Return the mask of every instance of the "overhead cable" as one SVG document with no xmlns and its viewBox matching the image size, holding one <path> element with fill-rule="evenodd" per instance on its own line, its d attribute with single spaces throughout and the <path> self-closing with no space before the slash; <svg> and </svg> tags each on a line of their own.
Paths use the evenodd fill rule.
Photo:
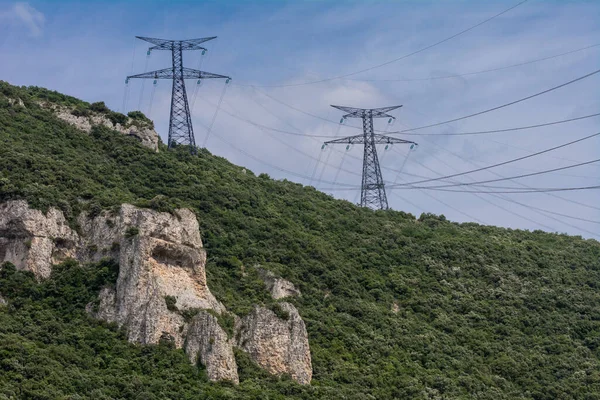
<svg viewBox="0 0 600 400">
<path fill-rule="evenodd" d="M 480 74 L 492 72 L 521 66 L 535 63 L 552 59 L 600 46 L 600 43 L 591 45 L 555 55 L 510 65 L 506 66 L 483 70 L 466 73 L 454 74 L 443 76 L 436 76 L 424 78 L 412 78 L 390 79 L 348 79 L 354 81 L 377 82 L 401 82 L 426 81 L 444 79 L 460 77 Z"/>
<path fill-rule="evenodd" d="M 401 184 L 404 186 L 408 185 L 412 185 L 434 181 L 451 178 L 485 170 L 493 168 L 515 162 L 536 156 L 561 148 L 595 137 L 599 136 L 600 132 L 594 134 L 566 143 L 547 149 L 533 153 L 528 155 L 487 166 L 463 172 L 441 177 L 418 181 L 410 182 L 406 184 Z"/>
<path fill-rule="evenodd" d="M 514 176 L 509 177 L 505 177 L 487 180 L 482 181 L 468 182 L 460 182 L 452 184 L 440 185 L 434 186 L 430 186 L 427 188 L 442 188 L 460 186 L 467 186 L 476 185 L 478 186 L 482 184 L 501 181 L 518 179 L 526 177 L 534 176 L 577 167 L 587 165 L 594 163 L 600 162 L 600 159 L 596 159 L 594 160 L 588 161 L 580 163 L 552 169 Z"/>
<path fill-rule="evenodd" d="M 520 99 L 498 106 L 475 113 L 460 117 L 428 125 L 415 128 L 411 128 L 406 130 L 400 131 L 398 133 L 410 132 L 423 129 L 442 125 L 462 120 L 487 113 L 494 111 L 531 99 L 569 85 L 577 82 L 592 76 L 598 73 L 600 73 L 600 69 L 599 69 L 592 72 L 574 79 L 565 83 L 559 85 Z"/>
<path fill-rule="evenodd" d="M 510 11 L 527 2 L 529 0 L 523 0 L 517 4 L 476 24 L 453 35 L 427 46 L 402 56 L 389 61 L 353 72 L 317 80 L 292 84 L 268 85 L 237 84 L 241 86 L 278 87 L 287 87 L 300 86 L 325 82 L 345 78 L 376 69 L 396 62 L 425 51 L 439 45 L 451 40 L 476 28 Z"/>
<path fill-rule="evenodd" d="M 576 121 L 594 117 L 600 116 L 600 113 L 592 114 L 578 117 L 562 120 L 539 124 L 526 126 L 492 130 L 482 131 L 465 132 L 449 133 L 412 133 L 404 131 L 392 132 L 387 133 L 389 134 L 396 134 L 401 133 L 402 135 L 425 136 L 455 136 L 476 135 L 514 131 L 530 129 L 554 125 Z"/>
</svg>

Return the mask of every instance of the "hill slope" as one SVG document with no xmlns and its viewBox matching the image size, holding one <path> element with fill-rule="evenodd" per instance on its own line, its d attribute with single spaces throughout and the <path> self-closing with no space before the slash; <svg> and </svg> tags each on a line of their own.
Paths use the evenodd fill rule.
<svg viewBox="0 0 600 400">
<path fill-rule="evenodd" d="M 240 386 L 208 382 L 202 372 L 189 365 L 182 352 L 163 345 L 142 347 L 128 344 L 117 328 L 96 322 L 85 316 L 84 305 L 94 298 L 101 283 L 113 279 L 115 265 L 95 265 L 83 269 L 70 262 L 57 269 L 50 280 L 37 285 L 28 274 L 5 267 L 0 277 L 0 293 L 9 303 L 0 310 L 0 398 L 327 398 L 600 399 L 600 243 L 578 237 L 448 222 L 444 217 L 426 214 L 418 218 L 402 212 L 365 210 L 289 181 L 276 181 L 263 174 L 257 176 L 203 150 L 194 158 L 184 150 L 152 152 L 132 139 L 103 127 L 95 127 L 90 135 L 82 133 L 38 105 L 40 100 L 86 109 L 90 104 L 39 88 L 19 88 L 0 82 L 0 201 L 24 197 L 35 208 L 59 207 L 72 222 L 82 209 L 94 212 L 126 202 L 165 211 L 187 206 L 197 213 L 209 258 L 207 266 L 208 283 L 216 297 L 239 316 L 249 312 L 252 305 L 270 301 L 262 282 L 246 268 L 259 263 L 294 283 L 304 294 L 292 300 L 307 324 L 314 371 L 312 387 L 302 387 L 287 380 L 268 377 L 239 353 Z"/>
</svg>

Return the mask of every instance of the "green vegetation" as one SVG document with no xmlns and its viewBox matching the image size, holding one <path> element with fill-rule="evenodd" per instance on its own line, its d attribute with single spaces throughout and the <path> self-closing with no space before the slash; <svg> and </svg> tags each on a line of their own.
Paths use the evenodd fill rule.
<svg viewBox="0 0 600 400">
<path fill-rule="evenodd" d="M 166 211 L 188 206 L 197 213 L 208 254 L 207 277 L 212 292 L 230 311 L 243 316 L 257 303 L 276 309 L 254 267 L 256 263 L 292 281 L 303 293 L 292 300 L 307 324 L 314 370 L 312 387 L 302 387 L 288 380 L 270 377 L 238 352 L 241 386 L 207 383 L 204 373 L 190 366 L 182 352 L 166 346 L 133 346 L 115 328 L 86 318 L 84 308 L 104 280 L 94 278 L 96 268 L 58 267 L 50 281 L 37 285 L 25 274 L 3 269 L 0 291 L 10 305 L 0 309 L 0 398 L 65 398 L 78 392 L 82 398 L 168 398 L 483 399 L 600 399 L 600 243 L 580 237 L 453 223 L 440 216 L 424 214 L 418 218 L 400 211 L 368 211 L 289 181 L 274 181 L 264 174 L 257 176 L 203 150 L 194 158 L 184 148 L 156 153 L 137 144 L 136 140 L 104 128 L 95 128 L 91 135 L 82 134 L 35 104 L 43 92 L 48 100 L 77 105 L 78 100 L 36 88 L 16 88 L 0 82 L 0 201 L 24 197 L 36 208 L 59 207 L 73 224 L 81 210 L 109 209 L 125 202 Z M 7 97 L 23 99 L 25 107 L 9 103 Z M 88 272 L 61 274 L 63 268 Z"/>
<path fill-rule="evenodd" d="M 139 233 L 139 228 L 135 227 L 131 226 L 133 227 L 128 227 L 125 232 L 125 237 L 128 238 L 132 238 L 138 235 Z"/>
<path fill-rule="evenodd" d="M 178 310 L 177 306 L 176 305 L 176 301 L 177 301 L 176 297 L 172 296 L 165 296 L 165 302 L 168 310 L 170 311 L 177 312 Z"/>
</svg>

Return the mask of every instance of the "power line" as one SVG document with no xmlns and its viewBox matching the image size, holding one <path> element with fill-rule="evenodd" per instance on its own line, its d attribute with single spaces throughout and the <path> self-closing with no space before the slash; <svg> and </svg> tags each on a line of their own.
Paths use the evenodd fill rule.
<svg viewBox="0 0 600 400">
<path fill-rule="evenodd" d="M 600 224 L 600 221 L 598 221 L 582 218 L 556 212 L 537 207 L 521 203 L 514 200 L 510 200 L 514 203 L 523 206 L 521 207 L 529 208 L 547 213 L 567 218 L 581 221 L 596 224 Z M 577 227 L 576 227 L 578 229 L 582 229 Z"/>
<path fill-rule="evenodd" d="M 492 72 L 535 63 L 552 59 L 571 54 L 592 48 L 600 46 L 600 43 L 599 43 L 563 53 L 528 61 L 501 67 L 465 73 L 442 76 L 423 78 L 392 79 L 349 79 L 355 81 L 378 82 L 401 82 L 424 81 L 444 79 L 467 76 Z"/>
<path fill-rule="evenodd" d="M 545 195 L 556 198 L 569 203 L 576 204 L 583 207 L 596 210 L 600 210 L 600 207 L 597 207 L 571 199 L 566 198 L 550 192 L 544 192 Z M 473 160 L 465 158 L 447 149 L 446 147 L 437 145 L 435 142 L 429 142 L 443 151 L 448 153 L 460 159 L 476 166 L 478 166 Z M 506 201 L 512 202 L 512 200 L 507 198 L 503 196 L 495 195 L 491 195 L 500 198 Z M 528 186 L 517 180 L 517 184 L 524 187 L 528 187 Z M 499 177 L 503 176 L 493 171 L 489 172 Z M 525 149 L 521 149 L 530 153 L 531 153 L 531 150 Z M 416 111 L 425 116 L 425 114 L 421 113 L 417 110 Z M 519 148 L 515 146 L 511 146 L 511 147 Z M 428 140 L 425 137 L 424 140 Z M 492 141 L 498 143 L 498 142 Z"/>
<path fill-rule="evenodd" d="M 233 117 L 253 125 L 257 127 L 266 129 L 279 132 L 283 132 L 281 130 L 256 123 L 245 118 L 240 117 L 234 114 L 228 112 L 224 110 L 227 114 Z M 266 109 L 265 106 L 253 99 L 256 103 L 264 109 Z M 399 172 L 395 170 L 391 169 L 388 167 L 382 167 L 382 168 L 390 171 Z M 579 117 L 571 120 L 574 120 L 587 117 L 589 116 L 585 116 L 583 117 Z M 407 175 L 418 176 L 418 175 L 408 173 L 404 173 Z M 350 157 L 356 159 L 360 159 L 357 157 L 349 155 Z M 426 177 L 422 178 L 429 180 L 432 178 Z M 513 189 L 511 188 L 499 187 L 505 189 Z M 547 125 L 557 123 L 558 122 L 554 122 Z M 309 157 L 313 159 L 315 157 L 309 156 Z M 207 103 L 211 104 L 211 103 L 205 100 Z M 305 135 L 310 137 L 313 135 Z M 578 204 L 583 205 L 583 202 Z M 294 135 L 296 133 L 290 132 Z M 439 178 L 438 180 L 444 180 Z M 348 173 L 349 171 L 344 170 Z M 571 121 L 569 120 L 565 120 L 565 121 Z M 295 135 L 300 135 L 299 133 Z M 593 114 L 593 116 L 597 114 Z M 321 119 L 323 118 L 317 117 Z M 269 97 L 271 96 L 266 95 Z M 588 207 L 587 205 L 584 206 Z M 332 136 L 327 136 L 330 137 Z M 562 199 L 565 200 L 567 199 Z M 566 200 L 569 201 L 571 200 Z"/>
<path fill-rule="evenodd" d="M 320 161 L 320 156 L 317 158 L 301 150 L 290 144 L 289 144 L 273 135 L 269 133 L 263 128 L 258 128 L 263 131 L 263 132 L 278 142 L 289 148 L 294 151 L 312 160 L 316 160 L 318 165 Z M 359 176 L 361 175 L 349 170 L 343 169 L 344 172 Z M 329 164 L 327 160 L 322 164 L 329 167 L 336 167 L 330 164 Z M 223 103 L 233 109 L 230 103 L 224 101 Z M 200 97 L 204 102 L 213 105 L 205 99 Z M 222 109 L 223 111 L 227 113 L 226 109 Z"/>
<path fill-rule="evenodd" d="M 551 192 L 570 191 L 589 190 L 600 189 L 600 184 L 595 186 L 574 187 L 562 188 L 544 188 L 529 190 L 507 191 L 466 191 L 462 190 L 442 189 L 432 189 L 431 190 L 450 192 L 465 193 L 491 193 L 495 194 L 500 193 L 504 194 L 507 193 L 540 193 Z M 420 187 L 417 186 L 413 187 L 408 188 L 410 189 L 430 189 L 429 187 Z"/>
<path fill-rule="evenodd" d="M 506 132 L 530 129 L 560 124 L 600 116 L 600 113 L 587 115 L 573 118 L 534 125 L 484 131 L 449 133 L 434 133 L 430 134 L 424 133 L 412 133 L 412 131 L 425 128 L 424 127 L 412 128 L 399 131 L 394 131 L 386 132 L 388 134 L 398 134 L 420 136 L 452 136 L 475 135 Z M 293 110 L 303 114 L 329 123 L 338 124 L 337 121 L 330 120 L 305 111 L 288 104 L 257 88 L 252 88 L 258 92 L 278 103 Z M 329 135 L 314 135 L 298 132 L 292 132 L 264 126 L 267 129 L 273 130 L 280 133 L 297 136 L 320 138 L 332 138 L 335 136 Z M 361 129 L 361 127 L 348 126 L 355 129 Z M 456 121 L 454 120 L 441 123 L 440 124 Z M 456 120 L 468 118 L 469 117 L 463 117 Z M 260 125 L 259 123 L 252 122 L 253 124 Z M 497 108 L 506 107 L 504 105 Z M 384 132 L 377 130 L 375 132 Z"/>
<path fill-rule="evenodd" d="M 559 223 L 589 234 L 598 237 L 598 234 L 579 227 L 545 214 L 542 211 L 549 213 L 558 214 L 553 212 L 539 208 L 526 205 L 504 195 L 496 194 L 488 194 L 491 196 L 507 202 L 515 204 L 528 209 L 546 218 L 559 222 Z M 548 226 L 530 219 L 511 210 L 505 209 L 490 201 L 484 198 L 483 195 L 477 194 L 472 194 L 475 196 L 497 207 L 499 207 L 510 213 L 518 216 L 522 218 L 536 223 L 541 226 L 548 228 Z M 583 219 L 562 214 L 560 215 L 574 219 L 583 220 Z M 451 168 L 448 164 L 439 159 L 437 160 Z M 522 186 L 528 187 L 520 182 L 519 182 L 515 182 Z M 495 176 L 502 176 L 492 171 L 491 171 Z M 452 155 L 456 155 L 452 152 L 448 151 Z M 543 193 L 547 195 L 552 195 L 549 193 Z M 552 228 L 553 232 L 558 230 Z M 594 221 L 585 220 L 592 223 Z M 456 156 L 459 158 L 462 159 L 462 157 Z M 471 179 L 473 177 L 467 177 Z"/>
<path fill-rule="evenodd" d="M 404 135 L 425 136 L 455 136 L 476 135 L 514 131 L 530 129 L 554 125 L 576 121 L 594 117 L 600 116 L 600 113 L 593 114 L 552 122 L 533 125 L 526 126 L 492 130 L 482 131 L 467 132 L 449 133 L 430 133 L 432 134 L 424 133 L 403 133 L 407 131 L 389 132 L 389 134 L 396 134 L 400 133 Z"/>
<path fill-rule="evenodd" d="M 549 192 L 543 192 L 543 194 L 568 202 L 580 205 L 592 209 L 600 210 L 600 208 L 592 206 L 570 199 L 565 198 Z M 433 145 L 465 162 L 478 166 L 476 163 L 471 160 L 466 159 L 442 146 L 440 146 L 433 142 L 429 142 Z M 575 226 L 554 218 L 547 215 L 541 214 L 545 217 L 555 220 L 562 224 L 566 225 L 591 234 L 594 236 L 599 236 L 596 234 L 579 227 Z M 520 205 L 526 207 L 525 205 L 505 196 L 494 194 L 488 194 L 491 196 L 496 197 L 502 200 Z M 516 180 L 517 185 L 527 188 L 532 188 Z M 452 169 L 452 167 L 443 161 L 432 155 L 436 159 Z M 499 177 L 503 176 L 493 171 L 489 172 Z M 564 217 L 575 219 L 582 219 L 575 217 L 563 215 Z M 546 210 L 538 209 L 546 212 L 553 213 L 553 212 Z M 529 206 L 533 209 L 536 209 L 536 207 Z M 477 193 L 473 195 L 480 197 Z M 589 223 L 593 221 L 585 220 Z"/>
<path fill-rule="evenodd" d="M 556 229 L 554 228 L 534 220 L 526 216 L 524 216 L 512 210 L 506 208 L 490 200 L 479 194 L 473 194 L 474 196 L 487 203 L 508 213 L 516 216 L 527 221 L 534 223 L 535 225 L 543 227 L 551 231 L 556 231 Z M 422 164 L 417 161 L 418 164 L 424 167 L 434 173 L 441 176 L 442 174 Z M 442 163 L 453 170 L 455 169 L 443 161 L 438 159 Z M 497 195 L 490 195 L 493 196 L 506 201 L 503 196 Z M 427 193 L 426 191 L 422 191 L 420 192 Z M 438 157 L 432 156 L 436 159 Z M 469 177 L 467 178 L 474 179 Z"/>
<path fill-rule="evenodd" d="M 236 119 L 254 126 L 264 131 L 263 128 L 271 131 L 278 132 L 287 132 L 281 130 L 260 124 L 238 115 L 228 111 L 225 109 L 221 109 L 221 111 L 230 116 Z M 414 174 L 408 173 L 403 173 L 406 175 L 426 179 L 430 178 Z M 201 98 L 204 102 L 216 108 L 216 105 L 204 98 Z M 398 171 L 385 167 L 381 167 L 387 170 L 394 172 L 398 172 Z M 359 160 L 363 159 L 353 156 L 349 155 L 349 157 Z M 326 137 L 337 137 L 335 136 L 327 135 Z M 228 104 L 230 108 L 234 108 L 229 104 Z M 293 132 L 289 132 L 290 134 L 294 134 Z M 261 104 L 257 102 L 259 105 Z"/>
<path fill-rule="evenodd" d="M 223 137 L 219 135 L 213 130 L 213 135 L 220 140 L 235 150 L 260 163 L 270 167 L 274 169 L 288 174 L 294 176 L 305 179 L 310 179 L 310 177 L 297 173 L 281 167 L 279 167 L 253 155 L 242 149 L 236 146 L 232 143 Z M 336 183 L 329 181 L 322 181 L 329 184 L 341 186 L 351 186 L 344 184 L 340 183 Z M 203 126 L 208 129 L 208 126 L 202 123 L 199 123 Z"/>
<path fill-rule="evenodd" d="M 480 185 L 486 183 L 496 182 L 500 181 L 517 179 L 549 173 L 562 170 L 573 168 L 594 163 L 599 162 L 600 159 L 596 159 L 594 160 L 588 161 L 580 163 L 548 170 L 540 171 L 533 173 L 525 174 L 509 177 L 504 177 L 500 178 L 481 181 L 469 182 L 461 182 L 453 184 L 433 186 L 429 186 L 428 188 L 442 188 L 458 186 L 463 186 Z"/>
<path fill-rule="evenodd" d="M 600 72 L 600 69 L 599 69 L 592 72 L 562 84 L 543 91 L 505 104 L 488 109 L 475 113 L 465 116 L 424 126 L 409 129 L 397 132 L 400 133 L 409 132 L 442 125 L 462 120 L 494 111 L 525 101 L 550 92 L 585 79 L 596 74 Z"/>
<path fill-rule="evenodd" d="M 483 201 L 493 206 L 518 217 L 533 223 L 538 226 L 543 227 L 551 231 L 557 231 L 554 228 L 531 219 L 527 217 L 508 209 L 489 200 L 478 194 L 473 194 L 478 198 Z M 440 200 L 428 192 L 423 190 L 418 190 L 422 193 L 428 196 L 463 215 L 465 215 L 471 219 L 479 222 L 484 223 L 482 221 L 459 210 Z M 437 175 L 443 175 L 438 172 L 431 169 L 432 168 L 427 167 L 422 164 L 417 162 L 420 166 L 421 165 Z M 493 195 L 496 197 L 501 197 L 497 195 Z M 402 199 L 397 193 L 395 194 Z M 391 193 L 395 193 L 392 190 Z"/>
<path fill-rule="evenodd" d="M 419 181 L 412 182 L 402 185 L 412 185 L 445 179 L 468 174 L 481 171 L 500 166 L 536 156 L 558 149 L 595 137 L 600 135 L 600 132 L 594 134 L 557 146 L 541 151 L 537 152 L 524 156 L 488 166 L 479 168 L 472 170 L 437 178 Z"/>
<path fill-rule="evenodd" d="M 476 28 L 510 11 L 527 2 L 529 0 L 523 0 L 517 4 L 476 24 L 453 35 L 415 51 L 389 61 L 370 67 L 350 73 L 340 75 L 318 80 L 292 84 L 270 85 L 261 85 L 239 84 L 237 85 L 244 86 L 277 87 L 287 87 L 300 86 L 325 82 L 335 80 L 352 76 L 379 68 L 396 62 L 409 57 L 415 55 L 451 40 Z"/>
<path fill-rule="evenodd" d="M 483 225 L 487 225 L 485 222 L 458 209 L 452 206 L 440 199 L 436 197 L 429 193 L 425 192 L 422 191 L 422 194 L 426 195 L 426 196 L 431 198 L 436 201 L 450 209 L 460 214 L 465 216 L 470 219 L 478 222 Z M 404 200 L 402 197 L 397 194 L 392 194 L 399 198 Z"/>
<path fill-rule="evenodd" d="M 223 112 L 237 119 L 250 124 L 261 129 L 265 133 L 266 133 L 265 129 L 273 131 L 281 132 L 281 130 L 256 123 L 252 121 L 247 119 L 231 113 L 224 109 L 223 108 Z M 420 177 L 426 179 L 423 181 L 419 181 L 419 183 L 434 180 L 445 180 L 441 178 L 435 178 L 423 177 L 415 174 L 405 173 L 406 175 Z M 387 167 L 383 167 L 381 168 L 394 172 L 401 172 Z M 307 154 L 300 151 L 304 155 L 314 160 L 315 158 Z M 265 106 L 253 99 L 258 105 L 265 109 Z M 204 98 L 203 100 L 207 103 L 214 106 L 214 105 Z M 503 189 L 514 189 L 516 188 L 497 187 Z M 352 158 L 360 160 L 359 158 L 354 156 L 348 155 Z M 344 172 L 347 172 L 356 175 L 356 174 L 344 169 Z M 324 166 L 332 166 L 326 163 Z M 532 156 L 538 154 L 536 153 L 529 155 Z M 308 179 L 312 181 L 313 180 L 306 177 Z"/>
<path fill-rule="evenodd" d="M 558 214 L 551 211 L 526 205 L 504 195 L 498 194 L 488 194 L 492 196 L 504 201 L 519 205 L 545 217 L 558 222 L 562 224 L 578 230 L 578 231 L 582 231 L 596 237 L 600 237 L 597 233 L 593 232 L 558 219 L 542 212 L 554 214 Z M 437 147 L 464 161 L 466 161 L 476 166 L 477 164 L 464 158 L 449 150 L 432 142 L 431 143 Z M 535 221 L 509 210 L 505 209 L 508 212 L 530 221 L 535 222 Z M 562 216 L 573 219 L 582 220 L 589 222 L 593 222 L 595 221 L 586 220 L 581 218 L 560 214 Z M 436 159 L 452 169 L 456 170 L 441 159 L 440 161 L 437 157 L 432 156 Z M 543 193 L 546 195 L 556 197 L 560 199 L 564 199 L 551 193 Z M 516 184 L 527 188 L 528 186 L 516 180 Z M 485 199 L 479 194 L 472 194 L 475 196 L 489 202 L 489 201 Z M 503 176 L 493 171 L 489 171 L 493 174 L 499 177 Z M 494 203 L 490 202 L 490 204 L 500 207 Z M 540 223 L 536 223 L 542 226 L 548 227 Z M 550 229 L 555 231 L 557 229 Z M 472 177 L 466 177 L 472 179 Z"/>
</svg>

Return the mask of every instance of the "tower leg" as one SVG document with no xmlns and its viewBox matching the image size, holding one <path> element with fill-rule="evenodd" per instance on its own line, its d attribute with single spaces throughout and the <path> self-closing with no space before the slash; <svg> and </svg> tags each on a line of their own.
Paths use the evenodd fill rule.
<svg viewBox="0 0 600 400">
<path fill-rule="evenodd" d="M 169 128 L 168 147 L 171 148 L 177 145 L 188 145 L 192 154 L 196 154 L 196 147 L 189 106 L 183 75 L 183 64 L 182 45 L 180 44 L 172 49 L 173 79 L 171 106 L 171 111 Z"/>
<path fill-rule="evenodd" d="M 381 171 L 375 144 L 373 121 L 372 113 L 369 111 L 362 116 L 363 123 L 364 145 L 363 167 L 361 191 L 361 206 L 376 209 L 388 210 L 388 203 Z"/>
</svg>

